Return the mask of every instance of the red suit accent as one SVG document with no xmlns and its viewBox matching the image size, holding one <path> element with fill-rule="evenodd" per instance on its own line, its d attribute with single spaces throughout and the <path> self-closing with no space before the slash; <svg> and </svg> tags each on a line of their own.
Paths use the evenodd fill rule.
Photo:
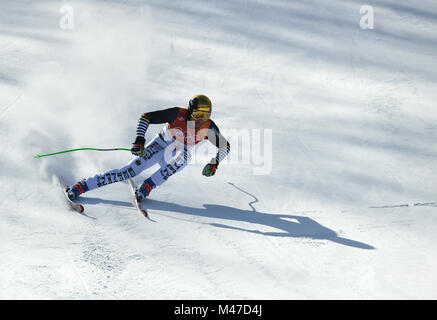
<svg viewBox="0 0 437 320">
<path fill-rule="evenodd" d="M 168 123 L 168 128 L 172 136 L 180 142 L 186 145 L 192 146 L 204 140 L 207 135 L 209 128 L 211 124 L 211 120 L 209 119 L 203 122 L 199 128 L 195 128 L 195 121 L 187 121 L 187 115 L 188 109 L 180 108 L 176 118 L 172 123 Z"/>
</svg>

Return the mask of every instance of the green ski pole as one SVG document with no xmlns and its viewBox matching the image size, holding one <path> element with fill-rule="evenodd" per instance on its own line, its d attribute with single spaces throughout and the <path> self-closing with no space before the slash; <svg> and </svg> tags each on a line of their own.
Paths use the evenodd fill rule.
<svg viewBox="0 0 437 320">
<path fill-rule="evenodd" d="M 121 148 L 102 149 L 100 148 L 77 148 L 79 149 L 74 149 L 57 152 L 48 154 L 40 155 L 36 155 L 35 158 L 38 159 L 45 157 L 61 154 L 72 152 L 85 150 L 100 151 L 131 151 L 131 149 Z"/>
</svg>

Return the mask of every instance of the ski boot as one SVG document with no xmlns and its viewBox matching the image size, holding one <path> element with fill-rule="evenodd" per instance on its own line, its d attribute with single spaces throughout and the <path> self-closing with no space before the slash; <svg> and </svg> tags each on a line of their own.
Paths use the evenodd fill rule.
<svg viewBox="0 0 437 320">
<path fill-rule="evenodd" d="M 136 190 L 135 194 L 136 194 L 137 201 L 140 203 L 143 199 L 147 198 L 152 190 L 152 189 L 156 188 L 156 186 L 151 179 L 152 178 L 148 178 L 148 179 L 144 181 L 140 188 Z"/>
<path fill-rule="evenodd" d="M 85 179 L 81 180 L 83 181 L 80 181 L 76 184 L 70 188 L 71 187 L 67 187 L 66 191 L 68 198 L 72 201 L 73 201 L 79 197 L 80 195 L 89 190 L 89 189 L 85 181 Z"/>
</svg>

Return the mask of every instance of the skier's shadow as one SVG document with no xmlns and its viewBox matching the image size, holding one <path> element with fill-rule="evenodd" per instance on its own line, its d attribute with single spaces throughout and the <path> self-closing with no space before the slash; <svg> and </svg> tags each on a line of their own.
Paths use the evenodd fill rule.
<svg viewBox="0 0 437 320">
<path fill-rule="evenodd" d="M 241 221 L 270 227 L 283 231 L 271 232 L 266 232 L 255 229 L 249 229 L 227 225 L 219 223 L 210 223 L 211 226 L 253 233 L 265 236 L 283 237 L 306 238 L 321 240 L 327 240 L 347 246 L 363 249 L 374 249 L 374 247 L 364 243 L 340 237 L 335 231 L 323 226 L 312 219 L 307 217 L 294 215 L 264 213 L 253 210 L 243 210 L 222 205 L 204 204 L 202 208 L 195 208 L 157 200 L 147 199 L 147 207 L 155 211 L 167 211 L 210 218 L 221 219 L 227 221 Z"/>
<path fill-rule="evenodd" d="M 373 246 L 357 241 L 348 239 L 338 236 L 336 232 L 318 223 L 314 220 L 308 217 L 295 215 L 265 213 L 256 211 L 253 204 L 259 201 L 257 198 L 249 193 L 233 185 L 236 188 L 256 199 L 248 204 L 252 210 L 244 210 L 222 205 L 204 204 L 202 208 L 198 208 L 185 206 L 163 201 L 148 199 L 145 202 L 146 207 L 154 211 L 172 212 L 230 221 L 239 221 L 251 223 L 255 225 L 262 225 L 280 230 L 276 232 L 268 232 L 255 229 L 249 229 L 217 223 L 208 223 L 212 226 L 241 231 L 267 236 L 282 237 L 309 238 L 319 240 L 327 240 L 347 246 L 363 249 L 374 249 Z M 133 208 L 132 203 L 123 201 L 106 200 L 98 198 L 86 197 L 81 199 L 83 204 L 104 204 L 122 207 Z"/>
</svg>

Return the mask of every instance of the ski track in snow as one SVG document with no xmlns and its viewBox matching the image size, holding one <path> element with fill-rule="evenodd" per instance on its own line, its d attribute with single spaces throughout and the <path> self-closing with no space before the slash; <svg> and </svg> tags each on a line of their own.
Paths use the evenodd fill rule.
<svg viewBox="0 0 437 320">
<path fill-rule="evenodd" d="M 17 299 L 373 299 L 436 299 L 437 183 L 436 53 L 437 5 L 429 0 L 413 5 L 406 1 L 371 1 L 375 9 L 375 30 L 361 30 L 360 1 L 219 1 L 74 1 L 74 30 L 63 30 L 59 27 L 61 3 L 51 0 L 20 2 L 9 0 L 0 3 L 0 146 L 0 299 Z M 145 203 L 154 222 L 146 220 L 131 204 L 129 186 L 120 182 L 83 195 L 86 217 L 67 208 L 52 178 L 62 174 L 69 183 L 105 170 L 122 166 L 132 158 L 128 152 L 79 152 L 36 160 L 35 155 L 78 147 L 130 147 L 139 116 L 146 111 L 183 105 L 197 92 L 209 95 L 213 102 L 213 118 L 224 134 L 238 128 L 272 129 L 272 173 L 262 176 L 253 175 L 254 164 L 222 162 L 215 176 L 207 179 L 200 174 L 204 164 L 195 162 L 154 191 Z M 150 125 L 146 138 L 149 142 L 160 126 Z M 138 184 L 152 172 L 148 170 L 134 180 Z M 231 154 L 241 151 L 241 145 L 231 143 Z M 200 156 L 210 147 L 200 146 Z M 202 13 L 209 19 L 197 19 Z"/>
</svg>

